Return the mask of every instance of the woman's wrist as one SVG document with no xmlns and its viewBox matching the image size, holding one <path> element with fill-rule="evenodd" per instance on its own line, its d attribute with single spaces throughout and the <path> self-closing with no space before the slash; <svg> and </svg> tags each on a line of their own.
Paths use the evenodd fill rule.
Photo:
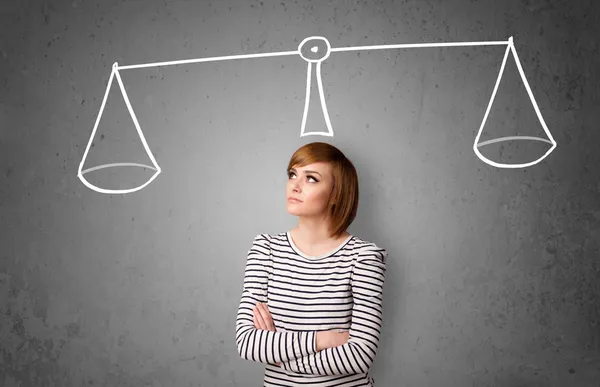
<svg viewBox="0 0 600 387">
<path fill-rule="evenodd" d="M 315 341 L 316 351 L 318 352 L 325 348 L 324 347 L 323 343 L 324 339 L 323 334 L 325 333 L 322 331 L 317 331 L 315 336 L 316 336 Z"/>
<path fill-rule="evenodd" d="M 331 331 L 318 331 L 316 335 L 316 350 L 317 352 L 330 348 L 332 345 L 331 339 L 332 341 Z"/>
</svg>

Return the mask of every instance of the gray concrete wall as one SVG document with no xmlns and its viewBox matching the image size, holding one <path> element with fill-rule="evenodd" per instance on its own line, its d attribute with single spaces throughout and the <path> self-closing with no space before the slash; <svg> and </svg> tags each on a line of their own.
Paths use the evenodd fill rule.
<svg viewBox="0 0 600 387">
<path fill-rule="evenodd" d="M 326 141 L 340 147 L 357 166 L 361 185 L 360 213 L 349 231 L 389 250 L 382 341 L 373 371 L 377 386 L 556 386 L 593 387 L 600 381 L 600 288 L 598 284 L 600 234 L 598 25 L 600 5 L 587 1 L 221 1 L 71 1 L 3 2 L 0 9 L 0 386 L 260 386 L 263 366 L 240 359 L 235 348 L 234 327 L 247 251 L 255 234 L 282 232 L 295 226 L 296 219 L 285 212 L 285 166 L 293 151 L 307 142 Z M 322 76 L 335 137 L 299 136 L 304 102 L 307 63 L 298 56 L 291 56 L 125 70 L 120 73 L 139 122 L 162 173 L 144 189 L 130 194 L 102 194 L 84 187 L 76 173 L 97 117 L 113 63 L 128 65 L 182 59 L 295 50 L 305 37 L 325 36 L 333 47 L 429 42 L 502 41 L 511 36 L 539 107 L 558 147 L 540 163 L 523 169 L 495 168 L 481 161 L 471 150 L 500 68 L 505 46 L 404 49 L 334 53 L 323 63 Z M 115 82 L 85 167 L 114 162 L 149 162 Z M 510 56 L 481 140 L 514 135 L 545 136 Z M 500 163 L 521 163 L 538 159 L 550 146 L 544 142 L 512 141 L 485 146 L 481 152 Z M 88 173 L 87 178 L 105 188 L 123 189 L 144 183 L 153 171 L 122 167 Z M 313 100 L 307 130 L 325 130 L 317 99 Z"/>
</svg>

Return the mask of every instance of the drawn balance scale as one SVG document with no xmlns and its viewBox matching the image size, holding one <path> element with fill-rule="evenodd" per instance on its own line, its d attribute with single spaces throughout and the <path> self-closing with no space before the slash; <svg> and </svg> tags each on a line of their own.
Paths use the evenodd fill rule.
<svg viewBox="0 0 600 387">
<path fill-rule="evenodd" d="M 126 92 L 119 71 L 130 69 L 216 61 L 280 56 L 299 55 L 308 63 L 307 74 L 306 96 L 301 126 L 300 136 L 317 135 L 333 137 L 333 130 L 327 109 L 321 76 L 321 64 L 333 52 L 389 49 L 396 48 L 408 48 L 507 45 L 497 80 L 478 132 L 474 141 L 473 150 L 480 160 L 488 164 L 500 168 L 523 168 L 536 164 L 545 158 L 555 149 L 557 145 L 546 125 L 525 76 L 511 37 L 506 41 L 436 43 L 405 44 L 362 46 L 331 48 L 328 40 L 324 37 L 312 36 L 303 40 L 295 51 L 214 57 L 124 66 L 120 66 L 115 62 L 112 68 L 105 94 L 91 135 L 78 169 L 78 177 L 87 187 L 99 193 L 112 194 L 124 194 L 141 190 L 149 184 L 161 173 L 161 169 L 154 157 L 145 139 Z M 136 163 L 113 163 L 100 165 L 82 170 L 95 135 L 113 82 L 116 77 L 123 97 L 144 148 L 153 165 L 147 165 Z M 502 77 L 508 56 L 512 52 L 521 78 L 540 122 L 548 138 L 525 136 L 514 136 L 497 138 L 483 142 L 479 141 Z M 511 140 L 528 140 L 545 142 L 552 145 L 543 156 L 531 162 L 520 164 L 504 164 L 495 162 L 482 155 L 478 148 L 488 144 Z M 87 173 L 101 169 L 122 166 L 132 166 L 146 168 L 156 171 L 152 177 L 142 185 L 134 188 L 113 190 L 102 188 L 92 184 L 83 176 Z M 311 94 L 311 81 L 314 74 L 317 80 L 319 97 L 327 128 L 327 132 L 304 132 Z"/>
</svg>

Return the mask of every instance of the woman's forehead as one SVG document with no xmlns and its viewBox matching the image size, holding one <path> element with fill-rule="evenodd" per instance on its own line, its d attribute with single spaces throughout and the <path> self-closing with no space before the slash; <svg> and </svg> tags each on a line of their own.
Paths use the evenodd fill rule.
<svg viewBox="0 0 600 387">
<path fill-rule="evenodd" d="M 318 172 L 324 172 L 328 171 L 331 167 L 329 163 L 323 162 L 315 162 L 317 163 L 313 163 L 303 166 L 304 167 L 294 166 L 293 169 L 309 171 L 310 170 Z"/>
</svg>

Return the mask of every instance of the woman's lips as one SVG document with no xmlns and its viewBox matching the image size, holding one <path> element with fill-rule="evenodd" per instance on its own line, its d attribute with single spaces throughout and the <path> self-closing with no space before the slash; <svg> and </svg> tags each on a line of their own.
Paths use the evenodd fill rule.
<svg viewBox="0 0 600 387">
<path fill-rule="evenodd" d="M 299 200 L 290 198 L 289 200 L 288 198 L 288 202 L 293 203 L 301 203 L 301 201 Z"/>
</svg>

